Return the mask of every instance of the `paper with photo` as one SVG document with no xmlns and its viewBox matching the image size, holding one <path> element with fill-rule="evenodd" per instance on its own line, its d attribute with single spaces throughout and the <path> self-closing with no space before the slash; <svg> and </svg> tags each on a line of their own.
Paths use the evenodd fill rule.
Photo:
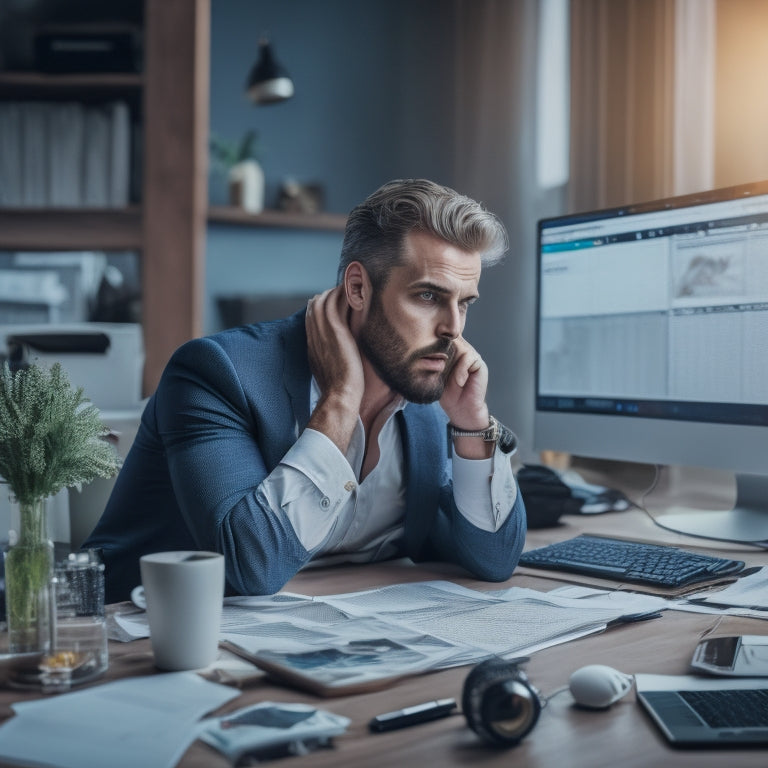
<svg viewBox="0 0 768 768">
<path fill-rule="evenodd" d="M 305 704 L 277 703 L 267 701 L 229 713 L 222 717 L 205 719 L 199 724 L 198 737 L 227 756 L 234 765 L 245 756 L 254 759 L 303 754 L 318 748 L 329 746 L 332 738 L 345 732 L 350 722 L 348 718 Z"/>
</svg>

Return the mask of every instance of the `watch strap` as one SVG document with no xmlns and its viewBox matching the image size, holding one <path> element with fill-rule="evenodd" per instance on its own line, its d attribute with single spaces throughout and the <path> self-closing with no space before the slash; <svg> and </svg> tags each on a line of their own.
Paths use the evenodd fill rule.
<svg viewBox="0 0 768 768">
<path fill-rule="evenodd" d="M 498 421 L 491 415 L 489 426 L 480 430 L 466 430 L 459 428 L 452 424 L 448 424 L 451 437 L 482 437 L 483 441 L 493 442 L 497 439 L 498 433 Z"/>
<path fill-rule="evenodd" d="M 489 426 L 481 430 L 465 430 L 457 427 L 449 422 L 448 427 L 449 438 L 462 437 L 481 437 L 485 442 L 496 442 L 504 453 L 512 453 L 517 447 L 517 438 L 514 432 L 500 422 L 495 417 L 491 416 Z"/>
</svg>

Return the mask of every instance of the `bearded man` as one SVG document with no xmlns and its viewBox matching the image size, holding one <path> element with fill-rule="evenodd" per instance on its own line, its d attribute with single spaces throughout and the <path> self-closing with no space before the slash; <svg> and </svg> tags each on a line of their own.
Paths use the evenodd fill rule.
<svg viewBox="0 0 768 768">
<path fill-rule="evenodd" d="M 168 550 L 209 550 L 224 553 L 228 594 L 273 594 L 303 567 L 344 562 L 369 562 L 395 558 L 456 563 L 483 581 L 502 581 L 512 575 L 525 541 L 525 511 L 509 459 L 516 442 L 513 434 L 490 415 L 486 402 L 488 370 L 482 358 L 462 336 L 469 307 L 477 299 L 481 268 L 497 262 L 508 248 L 502 222 L 475 201 L 430 181 L 418 179 L 386 183 L 351 212 L 346 227 L 336 286 L 310 300 L 305 310 L 283 320 L 244 326 L 188 342 L 174 353 L 143 413 L 140 427 L 101 519 L 83 547 L 100 549 L 105 565 L 107 602 L 125 600 L 140 582 L 139 557 L 145 553 Z"/>
</svg>

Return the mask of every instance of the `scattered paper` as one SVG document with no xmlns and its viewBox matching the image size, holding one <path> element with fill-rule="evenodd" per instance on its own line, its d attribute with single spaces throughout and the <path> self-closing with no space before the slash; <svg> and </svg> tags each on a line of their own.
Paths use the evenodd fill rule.
<svg viewBox="0 0 768 768">
<path fill-rule="evenodd" d="M 670 601 L 670 609 L 683 611 L 741 616 L 755 618 L 768 619 L 768 567 L 762 567 L 747 575 L 743 576 L 724 588 L 708 589 L 683 598 Z"/>
<path fill-rule="evenodd" d="M 32 766 L 63 768 L 173 768 L 197 736 L 197 720 L 238 696 L 239 692 L 229 687 L 206 681 L 196 673 L 180 672 L 127 679 L 38 700 L 13 704 L 15 715 L 0 726 L 0 759 Z"/>
</svg>

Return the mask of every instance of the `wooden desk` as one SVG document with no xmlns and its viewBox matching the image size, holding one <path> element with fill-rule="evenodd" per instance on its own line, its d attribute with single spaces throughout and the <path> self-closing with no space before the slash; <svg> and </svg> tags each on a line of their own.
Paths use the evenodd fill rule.
<svg viewBox="0 0 768 768">
<path fill-rule="evenodd" d="M 384 734 L 370 734 L 366 725 L 373 715 L 436 698 L 453 697 L 459 701 L 468 666 L 409 678 L 383 691 L 325 700 L 262 681 L 243 689 L 242 695 L 221 710 L 220 714 L 266 699 L 284 702 L 309 702 L 352 719 L 348 733 L 336 739 L 335 748 L 303 757 L 282 759 L 274 765 L 320 768 L 395 766 L 518 766 L 528 768 L 646 768 L 650 766 L 687 766 L 691 768 L 755 767 L 766 765 L 766 750 L 676 750 L 670 747 L 636 702 L 634 691 L 607 711 L 589 711 L 576 709 L 568 692 L 557 694 L 544 709 L 533 732 L 518 747 L 502 751 L 482 744 L 460 715 Z M 604 633 L 544 650 L 534 655 L 526 667 L 531 682 L 546 696 L 565 686 L 573 670 L 588 663 L 606 663 L 626 672 L 685 674 L 694 646 L 703 635 L 766 634 L 768 623 L 755 620 L 667 611 L 658 619 L 614 628 Z M 446 578 L 476 589 L 486 589 L 498 586 L 480 582 L 447 565 L 416 566 L 402 560 L 382 564 L 309 570 L 297 575 L 286 587 L 291 591 L 313 595 L 338 593 L 393 583 Z M 672 541 L 680 537 L 657 530 L 644 514 L 636 510 L 592 518 L 568 517 L 560 527 L 529 532 L 527 547 L 573 536 L 585 529 Z M 109 679 L 155 673 L 148 639 L 127 644 L 111 643 Z M 226 758 L 198 741 L 185 754 L 180 768 L 228 768 Z M 515 574 L 506 584 L 548 590 L 559 584 L 556 580 Z M 0 720 L 11 715 L 10 703 L 33 695 L 0 689 Z M 768 553 L 738 547 L 740 556 L 751 564 L 768 566 Z"/>
</svg>

